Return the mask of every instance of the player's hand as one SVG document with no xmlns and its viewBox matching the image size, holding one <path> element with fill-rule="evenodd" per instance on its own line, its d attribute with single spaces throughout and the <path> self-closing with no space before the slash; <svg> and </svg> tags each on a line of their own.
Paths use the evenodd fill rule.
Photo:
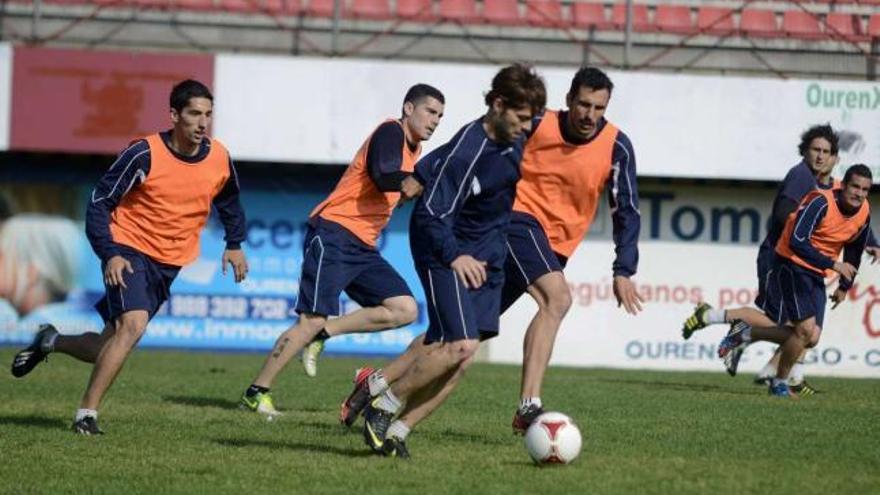
<svg viewBox="0 0 880 495">
<path fill-rule="evenodd" d="M 844 301 L 847 293 L 847 291 L 839 288 L 828 298 L 833 302 L 831 309 L 835 309 L 840 303 Z"/>
<path fill-rule="evenodd" d="M 874 246 L 867 246 L 864 250 L 871 258 L 871 264 L 874 264 L 878 262 L 878 258 L 880 258 L 880 247 Z"/>
<path fill-rule="evenodd" d="M 618 307 L 623 306 L 626 311 L 630 314 L 635 315 L 642 310 L 642 305 L 644 301 L 637 291 L 634 283 L 627 276 L 615 276 L 613 280 L 613 291 L 618 303 Z"/>
<path fill-rule="evenodd" d="M 134 271 L 130 262 L 120 255 L 115 255 L 105 264 L 104 271 L 104 283 L 109 287 L 121 286 L 123 288 L 127 289 L 123 276 L 123 270 L 133 273 Z"/>
<path fill-rule="evenodd" d="M 450 265 L 453 270 L 461 280 L 467 289 L 477 289 L 487 280 L 486 267 L 486 262 L 477 260 L 469 255 L 459 255 Z"/>
<path fill-rule="evenodd" d="M 833 266 L 833 270 L 838 273 L 848 281 L 852 281 L 857 273 L 857 270 L 854 266 L 847 262 L 835 262 Z"/>
<path fill-rule="evenodd" d="M 424 188 L 420 182 L 411 176 L 407 176 L 401 183 L 401 197 L 402 201 L 411 200 L 423 194 Z"/>
<path fill-rule="evenodd" d="M 248 264 L 244 253 L 242 249 L 225 249 L 222 258 L 222 273 L 225 275 L 227 271 L 227 264 L 232 266 L 236 283 L 239 283 L 246 278 L 248 271 Z"/>
</svg>

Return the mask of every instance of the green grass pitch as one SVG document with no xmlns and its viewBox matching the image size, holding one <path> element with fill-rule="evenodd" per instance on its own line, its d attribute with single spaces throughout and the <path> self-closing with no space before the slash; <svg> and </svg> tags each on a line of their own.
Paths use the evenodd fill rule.
<svg viewBox="0 0 880 495">
<path fill-rule="evenodd" d="M 543 395 L 546 407 L 572 415 L 584 434 L 584 450 L 574 464 L 562 467 L 534 467 L 520 439 L 511 433 L 510 422 L 518 397 L 519 367 L 475 364 L 450 400 L 410 436 L 407 443 L 414 458 L 408 461 L 371 456 L 361 439 L 359 421 L 354 431 L 343 430 L 337 422 L 338 405 L 350 390 L 353 371 L 359 364 L 381 365 L 381 360 L 326 358 L 320 361 L 318 378 L 307 378 L 293 361 L 273 390 L 277 406 L 287 413 L 273 423 L 237 409 L 237 399 L 263 361 L 263 355 L 171 352 L 139 350 L 130 359 L 101 408 L 100 423 L 106 435 L 92 438 L 76 437 L 68 429 L 91 367 L 64 356 L 53 356 L 24 379 L 13 379 L 7 371 L 0 380 L 0 493 L 188 493 L 356 494 L 379 493 L 520 494 L 574 493 L 643 494 L 768 493 L 779 494 L 878 493 L 880 485 L 880 381 L 815 378 L 814 385 L 827 393 L 796 401 L 772 399 L 746 375 L 732 379 L 720 374 L 550 368 Z M 15 350 L 3 347 L 0 359 L 8 367 Z"/>
</svg>

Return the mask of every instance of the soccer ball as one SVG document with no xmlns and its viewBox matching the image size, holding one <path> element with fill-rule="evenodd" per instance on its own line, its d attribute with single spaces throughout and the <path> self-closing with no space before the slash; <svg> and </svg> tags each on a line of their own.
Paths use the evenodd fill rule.
<svg viewBox="0 0 880 495">
<path fill-rule="evenodd" d="M 525 444 L 530 457 L 538 464 L 567 464 L 571 462 L 579 455 L 582 444 L 582 437 L 578 428 L 567 415 L 557 412 L 546 412 L 535 419 L 528 429 L 525 436 Z"/>
</svg>

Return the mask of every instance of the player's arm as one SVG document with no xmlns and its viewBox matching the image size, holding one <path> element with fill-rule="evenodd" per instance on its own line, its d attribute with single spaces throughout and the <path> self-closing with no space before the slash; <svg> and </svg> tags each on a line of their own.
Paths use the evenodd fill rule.
<svg viewBox="0 0 880 495">
<path fill-rule="evenodd" d="M 795 226 L 789 239 L 789 244 L 792 251 L 809 265 L 821 270 L 833 269 L 843 275 L 835 260 L 821 253 L 812 243 L 812 236 L 815 229 L 826 215 L 828 207 L 828 203 L 825 197 L 820 195 L 816 195 L 806 199 L 804 203 L 798 211 L 795 220 Z"/>
<path fill-rule="evenodd" d="M 411 174 L 401 170 L 403 159 L 402 152 L 405 141 L 405 136 L 402 128 L 397 122 L 386 122 L 375 131 L 370 140 L 366 158 L 366 167 L 370 177 L 378 189 L 383 192 L 401 192 L 405 181 Z M 415 196 L 422 191 L 413 192 L 410 188 L 406 190 L 412 195 L 407 195 L 407 200 Z"/>
<path fill-rule="evenodd" d="M 869 218 L 854 239 L 844 245 L 843 258 L 844 263 L 850 264 L 856 272 L 860 266 L 862 255 L 868 247 L 872 235 Z M 836 308 L 845 298 L 846 294 L 852 286 L 853 281 L 844 277 L 840 277 L 838 287 L 830 297 L 833 302 L 832 309 Z"/>
<path fill-rule="evenodd" d="M 615 259 L 613 263 L 614 287 L 619 306 L 623 306 L 628 313 L 635 314 L 641 310 L 642 300 L 630 278 L 636 273 L 639 259 L 638 244 L 641 223 L 638 205 L 638 196 L 635 154 L 629 138 L 620 131 L 615 143 L 612 156 L 612 173 L 606 186 L 610 209 L 612 213 L 613 239 L 615 246 Z"/>
<path fill-rule="evenodd" d="M 86 211 L 86 234 L 92 248 L 104 266 L 104 283 L 110 286 L 125 285 L 122 276 L 123 270 L 133 271 L 129 262 L 122 257 L 113 240 L 110 225 L 111 214 L 127 193 L 144 182 L 150 171 L 150 157 L 149 146 L 143 139 L 133 143 L 121 153 L 101 178 L 90 196 Z"/>
<path fill-rule="evenodd" d="M 227 264 L 232 266 L 236 282 L 240 282 L 245 279 L 248 271 L 248 266 L 246 258 L 241 246 L 246 237 L 246 217 L 240 201 L 240 185 L 235 167 L 230 157 L 229 162 L 229 177 L 221 190 L 213 199 L 213 205 L 224 227 L 226 247 L 221 260 L 223 273 L 226 274 Z"/>
<path fill-rule="evenodd" d="M 795 212 L 804 196 L 815 189 L 815 179 L 801 164 L 790 170 L 786 175 L 782 182 L 778 195 L 778 199 L 774 202 L 773 209 L 771 213 L 771 221 L 773 225 L 777 225 L 782 229 L 791 213 Z"/>
</svg>

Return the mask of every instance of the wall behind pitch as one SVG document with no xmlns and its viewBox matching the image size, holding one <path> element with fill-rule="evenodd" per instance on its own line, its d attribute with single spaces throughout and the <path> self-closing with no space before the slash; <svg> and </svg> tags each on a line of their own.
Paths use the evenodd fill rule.
<svg viewBox="0 0 880 495">
<path fill-rule="evenodd" d="M 811 124 L 830 122 L 841 134 L 841 164 L 835 174 L 841 176 L 844 166 L 860 161 L 873 166 L 880 181 L 880 84 L 851 81 L 795 80 L 618 72 L 609 72 L 616 86 L 607 115 L 632 138 L 638 159 L 640 176 L 724 178 L 778 181 L 797 159 L 798 135 Z M 435 85 L 447 95 L 447 112 L 426 151 L 446 141 L 464 124 L 484 112 L 482 97 L 498 67 L 479 65 L 220 54 L 216 60 L 216 133 L 229 144 L 234 154 L 246 159 L 314 163 L 347 163 L 369 132 L 384 118 L 398 114 L 404 92 L 411 85 L 420 81 Z M 548 107 L 561 108 L 575 68 L 538 67 L 548 85 Z"/>
<path fill-rule="evenodd" d="M 640 268 L 635 280 L 645 302 L 642 314 L 633 316 L 618 308 L 612 292 L 610 267 L 613 257 L 613 243 L 606 241 L 584 242 L 565 270 L 574 303 L 560 330 L 551 364 L 558 365 L 640 369 L 721 371 L 724 367 L 716 355 L 717 345 L 729 327 L 718 324 L 698 332 L 687 342 L 681 339 L 681 325 L 698 301 L 706 301 L 718 309 L 751 305 L 756 291 L 755 247 L 713 243 L 643 242 L 640 247 Z M 828 306 L 824 330 L 819 344 L 807 357 L 807 374 L 869 377 L 880 378 L 880 267 L 870 264 L 866 256 L 859 273 L 856 285 L 845 302 L 832 312 Z M 494 362 L 519 363 L 522 358 L 522 341 L 527 325 L 537 309 L 527 295 L 502 316 L 502 334 L 489 345 L 489 359 Z M 757 371 L 769 358 L 774 348 L 766 343 L 748 347 L 739 367 L 744 372 Z M 829 294 L 837 285 L 829 283 Z"/>
</svg>

